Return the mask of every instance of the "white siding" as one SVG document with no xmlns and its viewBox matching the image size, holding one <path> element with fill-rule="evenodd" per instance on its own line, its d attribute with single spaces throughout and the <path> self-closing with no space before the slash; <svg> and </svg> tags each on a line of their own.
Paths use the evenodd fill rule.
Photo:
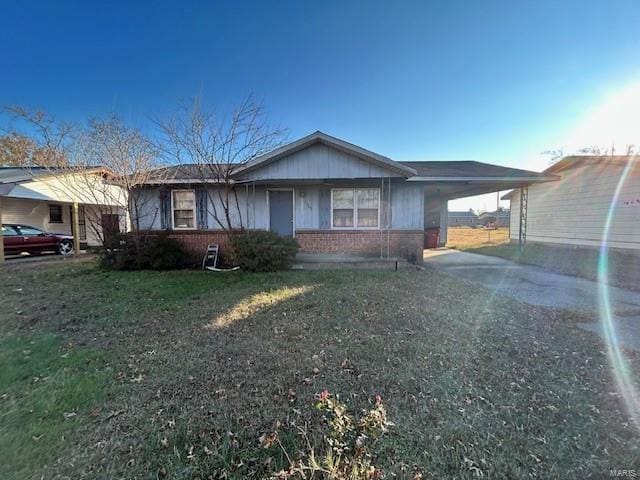
<svg viewBox="0 0 640 480">
<path fill-rule="evenodd" d="M 77 202 L 83 204 L 111 205 L 126 207 L 126 191 L 118 186 L 107 184 L 101 176 L 94 174 L 62 174 L 58 176 L 53 176 L 19 184 L 15 186 L 8 196 L 15 198 L 21 198 L 37 200 L 64 202 L 68 203 Z"/>
<path fill-rule="evenodd" d="M 1 199 L 2 217 L 3 224 L 23 224 L 35 227 L 52 233 L 71 234 L 71 218 L 69 205 L 61 204 L 63 223 L 49 223 L 49 203 L 40 201 L 23 199 L 17 199 L 4 197 Z"/>
<path fill-rule="evenodd" d="M 600 246 L 609 209 L 614 199 L 614 193 L 623 173 L 624 167 L 605 163 L 598 165 L 590 165 L 569 169 L 560 173 L 562 180 L 529 186 L 527 226 L 527 241 L 592 246 Z M 640 167 L 636 166 L 629 173 L 622 187 L 619 198 L 615 202 L 609 238 L 609 246 L 617 248 L 640 249 Z M 511 218 L 510 237 L 514 240 L 518 240 L 520 207 L 519 200 L 519 192 L 515 192 L 511 200 Z"/>
<path fill-rule="evenodd" d="M 4 197 L 1 199 L 2 221 L 6 224 L 22 224 L 31 226 L 48 232 L 68 235 L 72 235 L 71 218 L 71 205 L 61 203 L 63 223 L 51 223 L 49 215 L 49 204 L 56 204 L 56 202 L 46 202 L 35 200 Z M 86 241 L 89 246 L 96 246 L 101 244 L 101 230 L 99 218 L 101 214 L 106 212 L 105 207 L 94 207 L 86 204 L 85 209 Z M 127 225 L 121 224 L 121 232 L 125 229 Z"/>
</svg>

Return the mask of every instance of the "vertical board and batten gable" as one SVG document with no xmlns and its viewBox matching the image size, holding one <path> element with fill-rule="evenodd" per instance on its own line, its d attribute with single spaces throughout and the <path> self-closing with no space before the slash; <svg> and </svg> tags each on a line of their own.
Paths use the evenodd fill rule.
<svg viewBox="0 0 640 480">
<path fill-rule="evenodd" d="M 279 180 L 283 179 L 306 180 L 378 178 L 395 177 L 400 175 L 383 167 L 338 150 L 322 143 L 315 143 L 303 149 L 290 154 L 259 167 L 249 173 L 240 176 L 240 178 L 248 180 Z"/>
<path fill-rule="evenodd" d="M 630 170 L 621 188 L 619 197 L 614 201 L 614 194 L 624 171 L 624 165 L 607 163 L 577 166 L 558 173 L 561 177 L 560 181 L 538 184 L 529 186 L 527 225 L 527 241 L 536 242 L 591 246 L 600 246 L 602 237 L 610 207 L 613 201 L 613 211 L 609 239 L 609 246 L 617 248 L 640 249 L 640 167 L 636 166 Z M 511 197 L 511 215 L 510 238 L 517 241 L 519 236 L 520 212 L 520 194 L 517 190 Z"/>
</svg>

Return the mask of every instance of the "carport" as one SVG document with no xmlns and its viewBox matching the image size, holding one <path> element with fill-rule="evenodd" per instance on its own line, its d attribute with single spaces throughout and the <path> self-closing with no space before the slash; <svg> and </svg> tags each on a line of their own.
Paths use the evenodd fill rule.
<svg viewBox="0 0 640 480">
<path fill-rule="evenodd" d="M 448 209 L 448 201 L 471 196 L 516 189 L 520 191 L 520 225 L 519 236 L 520 242 L 524 244 L 526 240 L 527 200 L 528 186 L 532 184 L 559 180 L 558 176 L 473 161 L 428 161 L 424 162 L 400 162 L 417 170 L 417 175 L 407 180 L 413 182 L 422 182 L 425 186 L 424 206 L 425 224 L 425 229 L 437 227 L 441 229 L 439 243 L 442 247 L 447 241 Z"/>
</svg>

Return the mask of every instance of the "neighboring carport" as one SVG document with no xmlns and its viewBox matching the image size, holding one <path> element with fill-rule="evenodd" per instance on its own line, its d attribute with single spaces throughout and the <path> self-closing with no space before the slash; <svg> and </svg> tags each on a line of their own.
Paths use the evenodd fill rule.
<svg viewBox="0 0 640 480">
<path fill-rule="evenodd" d="M 521 222 L 526 232 L 526 199 L 527 188 L 530 184 L 559 180 L 558 176 L 536 172 L 473 161 L 427 161 L 423 162 L 400 162 L 416 170 L 417 175 L 407 181 L 423 183 L 425 187 L 425 229 L 433 227 L 440 228 L 440 245 L 446 244 L 448 201 L 466 197 L 514 189 L 519 189 L 525 200 L 519 204 L 523 207 L 520 215 L 525 220 Z"/>
</svg>

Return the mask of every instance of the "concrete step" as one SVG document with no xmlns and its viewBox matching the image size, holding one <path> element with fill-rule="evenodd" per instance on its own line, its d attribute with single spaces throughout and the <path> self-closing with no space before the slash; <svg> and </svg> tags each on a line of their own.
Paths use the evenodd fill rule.
<svg viewBox="0 0 640 480">
<path fill-rule="evenodd" d="M 418 267 L 401 258 L 380 258 L 369 256 L 359 256 L 340 254 L 317 254 L 301 253 L 296 256 L 295 262 L 291 269 L 298 270 L 316 270 L 339 269 L 370 269 L 399 270 L 416 269 Z"/>
</svg>

